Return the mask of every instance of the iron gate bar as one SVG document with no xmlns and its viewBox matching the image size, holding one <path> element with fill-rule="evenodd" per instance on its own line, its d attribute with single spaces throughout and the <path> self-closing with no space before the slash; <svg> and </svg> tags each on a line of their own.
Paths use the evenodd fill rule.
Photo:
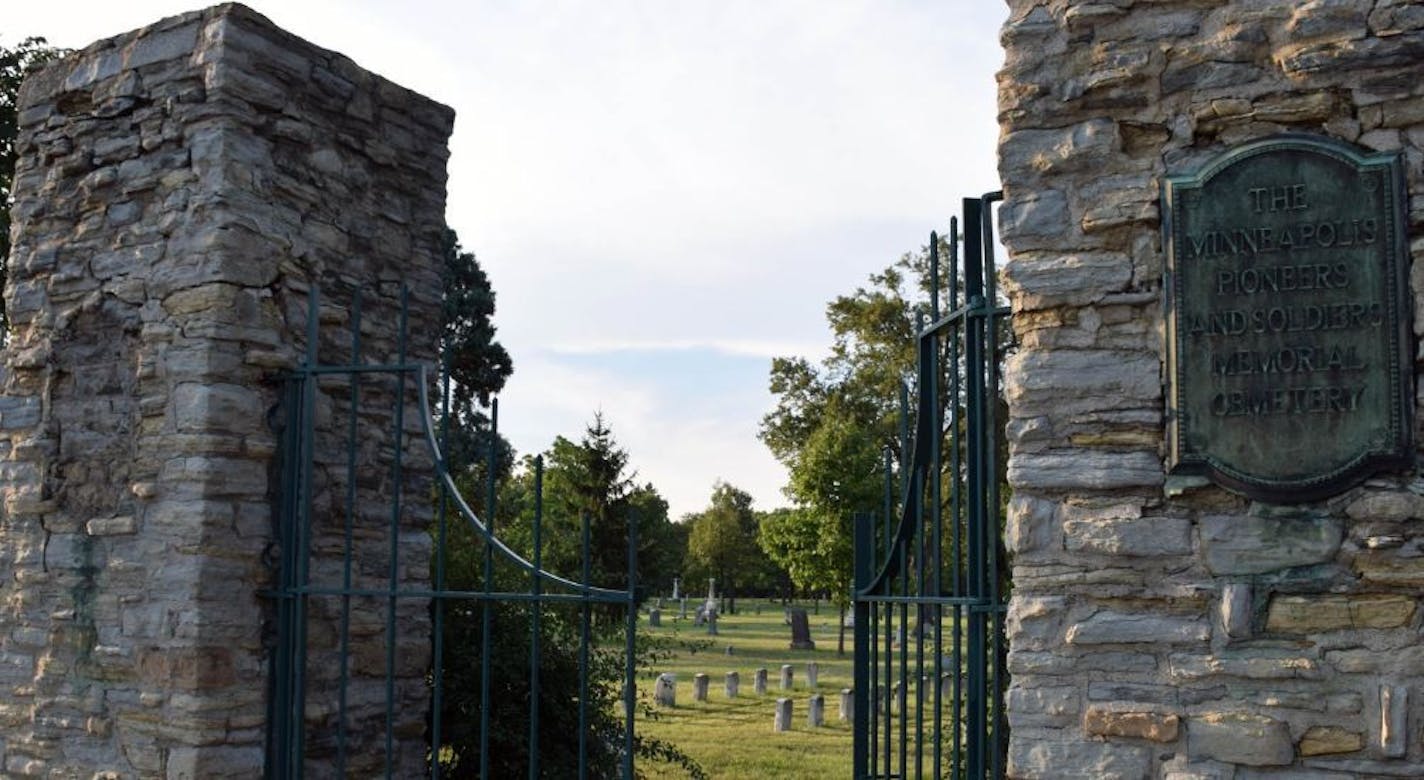
<svg viewBox="0 0 1424 780">
<path fill-rule="evenodd" d="M 346 776 L 351 753 L 348 734 L 352 598 L 385 598 L 385 777 L 395 772 L 395 617 L 398 599 L 426 599 L 432 603 L 434 637 L 428 765 L 431 778 L 441 777 L 440 750 L 443 735 L 445 600 L 462 599 L 482 607 L 482 700 L 482 775 L 488 778 L 490 615 L 494 601 L 531 605 L 531 669 L 530 778 L 541 774 L 538 725 L 543 604 L 580 604 L 579 777 L 587 775 L 588 662 L 592 638 L 590 620 L 592 604 L 620 605 L 628 612 L 625 637 L 623 775 L 633 777 L 634 742 L 637 530 L 635 517 L 629 520 L 628 588 L 623 590 L 590 586 L 590 534 L 586 516 L 582 544 L 583 582 L 575 582 L 542 569 L 542 463 L 537 464 L 534 563 L 523 558 L 493 535 L 495 432 L 498 418 L 497 405 L 491 407 L 488 523 L 475 514 L 456 487 L 444 454 L 448 450 L 451 391 L 448 362 L 441 367 L 441 430 L 437 441 L 430 401 L 428 366 L 407 359 L 409 291 L 401 285 L 395 364 L 365 364 L 362 343 L 362 298 L 358 289 L 352 298 L 350 323 L 351 363 L 321 364 L 319 358 L 320 291 L 313 285 L 308 292 L 307 346 L 301 363 L 285 377 L 282 405 L 285 421 L 280 438 L 276 589 L 265 594 L 274 600 L 277 627 L 269 687 L 266 775 L 272 778 L 302 778 L 307 751 L 306 701 L 308 650 L 308 600 L 315 596 L 340 598 L 338 686 L 335 726 L 335 766 Z M 363 375 L 392 375 L 394 390 L 391 512 L 387 531 L 391 536 L 385 587 L 358 587 L 353 579 L 356 491 L 356 446 Z M 310 582 L 314 536 L 312 499 L 317 379 L 332 375 L 348 375 L 350 408 L 345 433 L 346 506 L 342 512 L 340 587 Z M 405 500 L 404 442 L 408 436 L 420 438 L 433 458 L 439 501 L 433 588 L 400 587 L 399 535 Z M 448 539 L 448 511 L 453 509 L 484 544 L 486 574 L 478 591 L 449 590 L 445 544 Z M 530 577 L 530 592 L 505 592 L 494 588 L 492 567 L 496 555 Z M 418 396 L 419 430 L 407 435 L 404 422 L 407 382 L 413 382 Z"/>
<path fill-rule="evenodd" d="M 856 778 L 940 775 L 944 767 L 944 667 L 950 663 L 949 761 L 951 777 L 1002 777 L 1003 767 L 1003 610 L 998 555 L 999 523 L 995 408 L 998 392 L 998 323 L 1009 309 L 994 304 L 991 204 L 1000 198 L 998 192 L 964 201 L 964 299 L 959 298 L 958 222 L 951 220 L 948 314 L 941 314 L 939 235 L 930 234 L 930 316 L 917 324 L 917 393 L 913 437 L 909 435 L 909 405 L 902 392 L 900 492 L 895 503 L 888 464 L 882 557 L 876 555 L 875 521 L 865 514 L 856 518 L 853 604 L 856 623 L 856 688 L 869 694 L 857 697 L 853 768 Z M 943 533 L 946 520 L 950 523 L 949 582 L 946 594 Z M 917 690 L 912 730 L 907 697 L 912 682 Z M 951 653 L 946 659 L 944 625 L 948 607 Z M 882 610 L 885 622 L 883 659 L 878 637 Z M 944 436 L 949 438 L 949 469 L 944 471 Z M 909 605 L 915 605 L 915 631 L 910 633 Z M 947 507 L 941 476 L 950 477 Z M 923 739 L 932 740 L 927 768 Z M 915 640 L 912 681 L 909 641 Z M 913 759 L 907 750 L 912 733 L 915 743 Z M 943 389 L 941 371 L 947 371 L 947 393 Z M 952 422 L 943 425 L 946 405 Z M 934 662 L 926 665 L 927 648 Z M 926 717 L 926 698 L 933 712 Z"/>
</svg>

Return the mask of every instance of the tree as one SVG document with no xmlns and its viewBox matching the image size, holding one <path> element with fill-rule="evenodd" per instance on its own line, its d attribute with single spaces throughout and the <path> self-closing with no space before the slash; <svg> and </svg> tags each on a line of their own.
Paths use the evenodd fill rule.
<svg viewBox="0 0 1424 780">
<path fill-rule="evenodd" d="M 42 65 L 66 54 L 67 50 L 49 46 L 43 37 L 27 37 L 12 49 L 0 45 L 0 289 L 3 289 L 7 276 L 10 247 L 10 207 L 13 202 L 12 184 L 17 155 L 16 144 L 18 133 L 18 102 L 19 90 L 25 76 Z M 8 331 L 8 318 L 5 313 L 4 301 L 0 298 L 0 335 Z"/>
<path fill-rule="evenodd" d="M 900 387 L 914 381 L 916 369 L 916 334 L 930 310 L 925 294 L 931 287 L 928 246 L 917 253 L 904 255 L 851 294 L 836 297 L 827 305 L 827 319 L 833 338 L 831 353 L 819 366 L 802 357 L 776 358 L 771 367 L 770 386 L 778 404 L 762 421 L 760 437 L 776 457 L 788 467 L 790 480 L 785 490 L 795 509 L 770 516 L 763 525 L 760 541 L 769 556 L 788 571 L 798 588 L 827 591 L 842 612 L 849 606 L 852 571 L 853 536 L 850 518 L 857 512 L 876 510 L 883 498 L 883 451 L 899 458 Z M 844 652 L 844 628 L 842 624 L 839 649 Z"/>
<path fill-rule="evenodd" d="M 490 417 L 482 410 L 503 387 L 513 370 L 512 360 L 506 349 L 496 339 L 497 330 L 493 323 L 495 294 L 475 255 L 463 249 L 455 231 L 447 227 L 442 239 L 442 354 L 451 384 L 448 426 L 444 453 L 452 471 L 458 473 L 471 468 L 482 471 L 488 459 Z M 497 473 L 506 477 L 512 465 L 513 452 L 507 441 L 500 437 L 495 440 Z"/>
<path fill-rule="evenodd" d="M 691 580 L 703 577 L 715 577 L 718 583 L 718 591 L 727 595 L 729 612 L 735 612 L 735 597 L 750 587 L 766 588 L 775 580 L 774 568 L 757 543 L 759 520 L 750 494 L 726 482 L 717 481 L 714 487 L 708 508 L 688 516 L 684 523 L 688 529 L 686 572 Z"/>
<path fill-rule="evenodd" d="M 787 494 L 796 502 L 796 508 L 771 515 L 762 525 L 759 542 L 763 550 L 778 564 L 786 568 L 797 587 L 807 590 L 826 591 L 842 615 L 850 605 L 853 565 L 853 533 L 851 518 L 854 511 L 875 506 L 883 490 L 881 448 L 872 433 L 846 417 L 831 414 L 812 432 L 792 466 Z M 845 632 L 842 619 L 838 636 L 838 653 L 844 654 Z"/>
<path fill-rule="evenodd" d="M 590 565 L 592 584 L 617 588 L 627 582 L 627 539 L 630 518 L 636 521 L 638 542 L 638 584 L 641 592 L 668 590 L 681 564 L 684 545 L 679 529 L 669 521 L 667 503 L 651 483 L 638 484 L 636 473 L 628 468 L 629 455 L 618 444 L 600 412 L 577 443 L 559 435 L 542 457 L 544 462 L 543 535 L 543 562 L 546 569 L 576 579 L 581 573 L 582 517 L 588 516 L 591 532 Z M 509 512 L 504 540 L 516 549 L 532 556 L 534 459 L 526 456 L 508 487 L 508 499 L 500 499 Z"/>
</svg>

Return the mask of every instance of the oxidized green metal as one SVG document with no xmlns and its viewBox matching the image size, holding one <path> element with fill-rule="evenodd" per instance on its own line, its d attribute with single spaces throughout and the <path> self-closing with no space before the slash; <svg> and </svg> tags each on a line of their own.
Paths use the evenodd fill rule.
<svg viewBox="0 0 1424 780">
<path fill-rule="evenodd" d="M 991 205 L 1002 197 L 998 192 L 964 200 L 965 251 L 962 284 L 955 240 L 950 239 L 948 313 L 940 314 L 939 237 L 931 235 L 931 302 L 928 322 L 922 322 L 918 337 L 918 376 L 912 434 L 908 392 L 902 388 L 901 462 L 898 474 L 887 452 L 882 529 L 868 513 L 855 518 L 853 605 L 855 626 L 853 775 L 856 779 L 917 777 L 1002 778 L 1006 770 L 1007 722 L 1002 693 L 1008 683 L 999 543 L 1003 528 L 997 480 L 995 439 L 1000 325 L 1010 310 L 996 304 Z"/>
<path fill-rule="evenodd" d="M 433 641 L 425 775 L 437 780 L 442 776 L 441 749 L 447 732 L 471 726 L 444 722 L 446 630 L 451 611 L 481 612 L 481 709 L 468 717 L 480 725 L 479 776 L 488 778 L 492 639 L 491 609 L 502 602 L 527 605 L 530 629 L 528 739 L 529 777 L 546 776 L 540 752 L 541 628 L 546 608 L 572 604 L 579 612 L 579 694 L 575 703 L 579 725 L 578 778 L 589 777 L 588 754 L 600 748 L 617 754 L 622 778 L 634 778 L 636 684 L 634 661 L 637 614 L 637 521 L 629 518 L 627 588 L 615 589 L 590 586 L 590 536 L 587 518 L 583 519 L 581 581 L 568 580 L 542 568 L 542 460 L 535 459 L 534 561 L 525 560 L 495 536 L 491 513 L 478 517 L 459 492 L 445 460 L 451 390 L 448 369 L 442 373 L 440 423 L 437 427 L 428 394 L 432 386 L 426 365 L 407 363 L 408 295 L 402 287 L 395 364 L 373 364 L 363 359 L 362 298 L 358 290 L 351 301 L 350 362 L 326 365 L 319 357 L 319 291 L 309 291 L 305 360 L 285 379 L 275 549 L 275 630 L 271 662 L 264 776 L 272 780 L 300 780 L 310 763 L 329 761 L 330 774 L 347 777 L 354 733 L 373 729 L 369 716 L 363 721 L 347 698 L 352 679 L 353 599 L 383 600 L 384 684 L 383 719 L 384 778 L 395 777 L 397 605 L 414 603 L 431 606 Z M 372 530 L 356 506 L 357 453 L 364 389 L 383 381 L 395 388 L 388 433 L 393 441 L 386 534 L 390 541 L 384 577 L 362 584 L 353 579 L 353 539 Z M 621 745 L 592 745 L 588 737 L 590 652 L 596 638 L 590 626 L 595 604 L 624 609 L 624 654 Z M 406 443 L 415 452 L 422 446 L 435 462 L 434 580 L 428 588 L 409 584 L 400 577 L 401 552 L 396 542 L 403 516 L 431 498 L 403 493 Z M 449 588 L 446 543 L 451 523 L 462 523 L 484 543 L 483 578 L 477 592 Z M 348 380 L 349 403 L 344 412 L 345 437 L 319 437 L 315 424 L 322 376 Z M 336 640 L 336 710 L 317 718 L 306 700 L 313 685 L 311 652 L 328 649 L 331 639 Z M 321 518 L 314 509 L 313 466 L 318 461 L 345 465 L 345 502 Z M 314 526 L 340 518 L 340 568 L 313 567 Z M 336 601 L 337 636 L 324 640 L 308 636 L 313 602 Z M 529 579 L 529 591 L 501 591 L 493 570 L 496 561 Z M 496 407 L 490 410 L 487 508 L 494 509 Z M 418 434 L 408 429 L 403 416 L 413 394 L 419 414 Z M 344 446 L 341 458 L 318 447 Z"/>
<path fill-rule="evenodd" d="M 1171 473 L 1200 474 L 1249 497 L 1276 502 L 1316 500 L 1342 491 L 1373 472 L 1412 465 L 1412 345 L 1408 299 L 1404 178 L 1399 155 L 1366 153 L 1350 145 L 1320 137 L 1283 134 L 1233 148 L 1190 175 L 1171 176 L 1164 181 L 1163 208 L 1167 253 L 1168 463 Z"/>
</svg>

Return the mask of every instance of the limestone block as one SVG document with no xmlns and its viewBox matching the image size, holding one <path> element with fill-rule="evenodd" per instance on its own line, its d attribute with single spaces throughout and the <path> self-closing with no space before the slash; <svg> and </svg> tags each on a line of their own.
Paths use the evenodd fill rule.
<svg viewBox="0 0 1424 780">
<path fill-rule="evenodd" d="M 1160 358 L 1154 353 L 1111 350 L 1037 350 L 1018 352 L 1006 361 L 1005 393 L 1015 418 L 1047 415 L 1051 418 L 1062 418 L 1085 413 L 1160 406 L 1161 400 Z"/>
<path fill-rule="evenodd" d="M 1116 123 L 1109 119 L 1098 117 L 1063 128 L 1021 130 L 1007 135 L 1000 142 L 1001 165 L 1017 170 L 1044 173 L 1064 173 L 1097 168 L 1121 146 L 1121 137 Z"/>
<path fill-rule="evenodd" d="M 1408 717 L 1408 688 L 1398 685 L 1382 685 L 1379 690 L 1380 721 L 1379 736 L 1379 746 L 1385 755 L 1392 758 L 1400 757 L 1406 755 L 1408 736 L 1406 732 Z"/>
<path fill-rule="evenodd" d="M 1060 596 L 1033 596 L 1015 593 L 1010 600 L 1005 631 L 1011 647 L 1022 650 L 1051 648 L 1061 643 L 1064 629 L 1063 625 L 1067 610 L 1067 598 Z"/>
<path fill-rule="evenodd" d="M 1135 705 L 1144 703 L 1168 705 L 1174 705 L 1180 700 L 1179 689 L 1173 686 L 1145 683 L 1105 682 L 1092 682 L 1088 684 L 1088 699 L 1097 702 L 1124 702 Z"/>
<path fill-rule="evenodd" d="M 1416 587 L 1424 585 L 1424 558 L 1404 558 L 1387 551 L 1367 551 L 1356 556 L 1353 563 L 1354 570 L 1366 582 L 1383 585 L 1407 587 Z"/>
<path fill-rule="evenodd" d="M 1297 596 L 1277 595 L 1271 599 L 1267 617 L 1267 630 L 1291 633 L 1309 633 L 1361 629 L 1382 629 L 1408 626 L 1416 610 L 1416 600 L 1410 597 L 1398 595 L 1350 595 L 1324 594 L 1315 596 Z"/>
<path fill-rule="evenodd" d="M 1010 500 L 1005 531 L 1005 543 L 1010 552 L 1019 555 L 1049 550 L 1055 533 L 1057 503 L 1017 491 Z"/>
<path fill-rule="evenodd" d="M 1202 618 L 1140 613 L 1124 613 L 1102 610 L 1069 627 L 1065 640 L 1071 645 L 1126 644 L 1138 643 L 1167 644 L 1203 642 L 1210 638 L 1211 626 Z"/>
<path fill-rule="evenodd" d="M 1114 516 L 1110 513 L 1094 513 L 1065 520 L 1063 528 L 1066 549 L 1072 552 L 1094 553 L 1132 557 L 1145 557 L 1189 554 L 1192 550 L 1191 532 L 1192 524 L 1188 518 L 1166 517 Z M 1140 508 L 1135 512 L 1140 516 Z"/>
<path fill-rule="evenodd" d="M 1078 741 L 1050 741 L 1046 739 L 1015 739 L 1010 744 L 1008 776 L 1025 780 L 1144 780 L 1151 776 L 1152 751 L 1146 746 L 1121 743 Z"/>
<path fill-rule="evenodd" d="M 1018 310 L 1030 310 L 1060 306 L 1081 306 L 1101 300 L 1106 295 L 1124 290 L 1132 277 L 1132 261 L 1125 253 L 1109 252 L 1080 252 L 1070 254 L 1034 253 L 1017 256 L 1002 267 L 1005 290 L 1011 294 Z"/>
<path fill-rule="evenodd" d="M 1287 649 L 1262 647 L 1223 651 L 1210 655 L 1186 653 L 1175 653 L 1169 656 L 1168 664 L 1170 679 L 1179 683 L 1219 676 L 1261 680 L 1278 679 L 1317 679 L 1320 675 L 1320 664 L 1316 658 Z"/>
<path fill-rule="evenodd" d="M 1387 492 L 1371 492 L 1350 503 L 1346 508 L 1346 513 L 1353 521 L 1399 521 L 1424 518 L 1424 497 L 1409 491 L 1389 491 Z"/>
<path fill-rule="evenodd" d="M 1015 723 L 1030 721 L 1035 725 L 1068 725 L 1076 721 L 1081 710 L 1079 689 L 1075 686 L 1025 685 L 1014 684 L 1007 693 L 1008 709 L 1014 713 Z"/>
<path fill-rule="evenodd" d="M 1120 711 L 1107 706 L 1092 706 L 1083 714 L 1083 731 L 1092 736 L 1137 738 L 1157 742 L 1173 742 L 1178 738 L 1180 717 L 1176 714 L 1147 711 Z"/>
<path fill-rule="evenodd" d="M 1322 516 L 1266 517 L 1256 515 L 1240 516 L 1212 515 L 1202 518 L 1199 524 L 1204 563 L 1213 574 L 1222 575 L 1259 574 L 1292 567 L 1321 563 L 1333 558 L 1341 543 L 1342 527 L 1338 519 Z"/>
<path fill-rule="evenodd" d="M 1300 740 L 1299 751 L 1302 756 L 1312 756 L 1353 752 L 1363 749 L 1365 741 L 1362 733 L 1335 726 L 1317 726 L 1309 728 Z"/>
<path fill-rule="evenodd" d="M 1006 199 L 999 212 L 1002 240 L 1017 251 L 1035 248 L 1052 248 L 1070 224 L 1070 214 L 1067 197 L 1061 190 L 1042 189 L 1034 192 Z"/>
<path fill-rule="evenodd" d="M 1008 469 L 1008 483 L 1015 488 L 1050 490 L 1104 490 L 1139 487 L 1160 487 L 1166 477 L 1161 461 L 1155 452 L 1133 451 L 1122 452 L 1075 449 L 1064 449 L 1049 452 L 1016 454 L 1010 461 Z"/>
<path fill-rule="evenodd" d="M 1223 585 L 1219 605 L 1220 623 L 1229 639 L 1244 639 L 1252 634 L 1253 620 L 1252 587 L 1245 583 L 1229 583 Z"/>
<path fill-rule="evenodd" d="M 1285 722 L 1259 714 L 1240 712 L 1207 712 L 1189 718 L 1187 728 L 1189 754 L 1193 760 L 1208 759 L 1253 766 L 1273 766 L 1289 764 L 1294 760 L 1294 747 L 1289 727 Z"/>
<path fill-rule="evenodd" d="M 1412 645 L 1384 652 L 1371 649 L 1359 648 L 1326 652 L 1325 659 L 1335 669 L 1346 674 L 1377 674 L 1388 673 L 1411 677 L 1424 676 L 1424 647 Z"/>
</svg>

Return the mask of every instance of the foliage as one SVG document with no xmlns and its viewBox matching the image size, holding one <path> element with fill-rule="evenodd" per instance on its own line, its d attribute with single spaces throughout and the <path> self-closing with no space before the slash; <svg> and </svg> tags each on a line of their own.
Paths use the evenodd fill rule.
<svg viewBox="0 0 1424 780">
<path fill-rule="evenodd" d="M 445 451 L 460 490 L 483 521 L 532 550 L 529 524 L 537 498 L 532 457 L 516 472 L 510 445 L 492 429 L 491 416 L 482 409 L 502 387 L 513 369 L 509 354 L 494 336 L 495 295 L 473 254 L 463 251 L 453 230 L 446 230 L 444 247 L 445 277 L 442 345 L 452 379 Z M 621 693 L 625 662 L 622 642 L 614 639 L 621 622 L 591 619 L 594 643 L 588 652 L 588 698 L 583 731 L 578 720 L 582 615 L 578 606 L 545 606 L 540 613 L 539 751 L 542 777 L 577 776 L 580 734 L 586 736 L 589 777 L 619 777 L 624 733 Z M 666 523 L 667 505 L 650 485 L 635 485 L 626 458 L 599 417 L 580 445 L 559 438 L 550 453 L 546 503 L 552 503 L 550 518 L 577 518 L 583 511 L 599 519 L 595 583 L 617 587 L 626 581 L 626 519 L 634 514 Z M 437 752 L 449 778 L 475 777 L 479 773 L 486 613 L 474 600 L 447 599 L 438 608 L 443 619 L 442 665 L 442 743 Z M 489 776 L 523 776 L 529 763 L 531 616 L 528 602 L 492 602 L 489 611 Z M 473 526 L 446 503 L 444 520 L 444 588 L 472 592 L 484 588 L 486 544 Z M 705 777 L 699 765 L 666 740 L 635 734 L 635 754 L 640 758 L 681 767 L 690 777 Z M 576 519 L 545 528 L 553 556 L 566 574 L 577 576 L 580 532 Z M 490 586 L 495 591 L 529 591 L 528 577 L 511 566 L 494 564 Z M 637 662 L 644 663 L 652 645 L 640 641 Z M 500 499 L 493 508 L 487 506 L 491 486 Z M 650 553 L 643 563 L 668 565 Z M 651 533 L 648 541 L 655 546 L 662 539 Z"/>
<path fill-rule="evenodd" d="M 668 591 L 681 565 L 686 531 L 669 520 L 667 503 L 651 483 L 637 483 L 636 474 L 628 468 L 628 453 L 620 447 L 601 414 L 597 414 L 578 443 L 559 436 L 543 455 L 542 556 L 544 568 L 567 577 L 582 577 L 582 521 L 586 515 L 590 526 L 590 569 L 592 585 L 622 588 L 628 581 L 628 526 L 630 519 L 636 522 L 638 545 L 638 585 L 640 593 Z M 532 559 L 533 545 L 535 458 L 526 457 L 508 484 L 503 502 L 501 539 Z"/>
<path fill-rule="evenodd" d="M 767 593 L 777 581 L 777 568 L 756 543 L 760 519 L 752 507 L 753 501 L 749 493 L 720 481 L 715 484 L 708 508 L 686 517 L 684 524 L 688 529 L 686 571 L 689 587 L 705 577 L 716 577 L 719 592 L 729 596 L 729 609 L 734 610 L 736 595 L 747 593 Z"/>
<path fill-rule="evenodd" d="M 763 419 L 760 436 L 775 456 L 787 466 L 790 479 L 786 491 L 796 508 L 768 516 L 758 541 L 770 557 L 786 569 L 799 589 L 826 591 L 842 611 L 849 606 L 853 558 L 852 516 L 858 512 L 872 512 L 883 503 L 883 451 L 899 457 L 900 388 L 914 381 L 916 368 L 916 333 L 930 310 L 927 303 L 912 303 L 930 289 L 928 246 L 916 254 L 906 254 L 853 293 L 837 297 L 827 305 L 827 318 L 833 338 L 830 355 L 818 366 L 803 357 L 776 358 L 771 369 L 770 386 L 778 405 Z M 839 650 L 844 651 L 844 630 L 840 631 Z"/>
<path fill-rule="evenodd" d="M 25 76 L 43 64 L 63 56 L 67 50 L 50 47 L 43 37 L 27 37 L 14 47 L 0 46 L 0 289 L 3 289 L 7 276 L 10 245 L 10 208 L 13 196 L 11 189 L 17 156 L 16 144 L 18 132 L 18 100 L 20 87 Z M 4 302 L 0 298 L 0 331 L 8 330 L 8 319 L 5 314 Z"/>
<path fill-rule="evenodd" d="M 442 315 L 443 328 L 441 347 L 451 382 L 451 396 L 449 402 L 449 429 L 443 452 L 455 473 L 472 468 L 483 471 L 488 461 L 490 417 L 480 407 L 488 407 L 493 396 L 501 390 L 513 369 L 512 361 L 506 349 L 497 341 L 493 317 L 495 310 L 495 294 L 484 271 L 473 253 L 464 251 L 454 230 L 446 227 L 442 243 L 443 276 Z M 508 475 L 513 459 L 512 447 L 501 436 L 495 439 L 497 472 L 501 477 Z"/>
</svg>

